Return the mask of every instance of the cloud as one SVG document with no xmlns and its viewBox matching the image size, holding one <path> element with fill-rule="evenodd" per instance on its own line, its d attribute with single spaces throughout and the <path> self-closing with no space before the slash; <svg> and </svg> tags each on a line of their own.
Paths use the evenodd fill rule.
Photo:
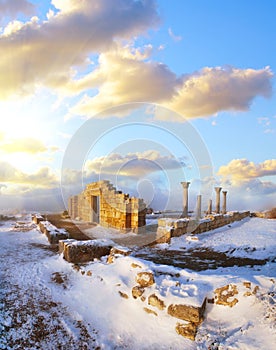
<svg viewBox="0 0 276 350">
<path fill-rule="evenodd" d="M 161 102 L 172 97 L 175 91 L 177 84 L 177 77 L 167 66 L 161 63 L 153 62 L 145 62 L 138 58 L 138 54 L 129 55 L 125 55 L 118 51 L 118 50 L 102 54 L 99 59 L 99 65 L 97 69 L 83 79 L 70 86 L 74 90 L 93 88 L 98 88 L 98 93 L 92 97 L 86 96 L 70 111 L 74 114 L 92 116 L 110 107 L 130 102 L 142 102 L 146 101 Z"/>
<path fill-rule="evenodd" d="M 50 188 L 55 187 L 59 185 L 58 176 L 52 172 L 50 168 L 46 167 L 42 167 L 36 172 L 32 174 L 27 174 L 16 168 L 11 165 L 7 162 L 0 161 L 0 182 L 6 185 L 6 191 L 9 191 L 9 185 L 11 184 L 22 185 L 26 185 L 27 187 Z"/>
<path fill-rule="evenodd" d="M 37 86 L 43 85 L 52 88 L 57 88 L 65 84 L 78 73 L 77 66 L 87 65 L 87 59 L 90 54 L 110 49 L 118 38 L 123 39 L 130 39 L 157 25 L 159 20 L 154 0 L 96 0 L 92 1 L 88 0 L 69 0 L 65 1 L 53 0 L 52 4 L 58 9 L 57 13 L 52 12 L 48 14 L 48 19 L 40 23 L 37 17 L 32 18 L 29 22 L 23 23 L 18 22 L 9 24 L 0 39 L 0 98 L 4 99 L 15 93 L 25 95 L 33 92 Z"/>
<path fill-rule="evenodd" d="M 270 97 L 271 93 L 271 79 L 273 75 L 269 67 L 260 70 L 250 69 L 240 69 L 232 67 L 215 67 L 211 68 L 207 67 L 199 71 L 183 77 L 182 85 L 174 96 L 172 100 L 168 102 L 168 107 L 178 112 L 188 118 L 213 115 L 221 111 L 229 110 L 236 111 L 247 111 L 253 99 L 257 96 Z"/>
<path fill-rule="evenodd" d="M 170 27 L 168 30 L 169 36 L 174 40 L 172 41 L 178 42 L 182 40 L 182 37 L 180 36 L 175 35 Z"/>
<path fill-rule="evenodd" d="M 12 17 L 20 13 L 27 15 L 31 15 L 33 14 L 35 10 L 35 6 L 29 1 L 25 0 L 0 0 L 0 10 L 1 16 L 8 16 Z"/>
<path fill-rule="evenodd" d="M 272 175 L 276 175 L 276 159 L 266 160 L 262 163 L 256 164 L 253 162 L 246 159 L 234 159 L 226 165 L 219 167 L 218 175 L 228 178 L 232 179 L 234 181 L 238 181 L 257 178 Z"/>
<path fill-rule="evenodd" d="M 141 153 L 129 153 L 126 155 L 122 155 L 115 153 L 113 153 L 105 157 L 99 157 L 92 160 L 88 160 L 85 165 L 85 171 L 87 172 L 87 176 L 92 173 L 97 174 L 110 175 L 118 175 L 124 177 L 141 178 L 149 174 L 160 171 L 166 171 L 170 169 L 178 169 L 183 167 L 183 161 L 179 160 L 172 156 L 165 156 L 161 155 L 158 151 L 153 150 L 149 150 Z"/>
<path fill-rule="evenodd" d="M 271 91 L 271 79 L 273 75 L 268 67 L 259 70 L 249 69 L 240 69 L 232 67 L 223 67 L 205 68 L 192 74 L 178 77 L 165 65 L 157 62 L 143 60 L 136 55 L 126 55 L 118 48 L 100 55 L 98 67 L 84 78 L 68 83 L 67 89 L 78 92 L 87 89 L 98 89 L 94 96 L 85 95 L 70 111 L 71 115 L 90 117 L 108 108 L 131 102 L 150 102 L 162 104 L 166 107 L 177 112 L 187 118 L 206 117 L 225 110 L 238 111 L 248 110 L 253 99 L 258 96 L 270 97 Z"/>
<path fill-rule="evenodd" d="M 3 139 L 0 138 L 0 142 L 1 150 L 7 153 L 27 153 L 34 154 L 38 153 L 45 152 L 48 150 L 44 143 L 34 138 L 23 138 L 15 139 L 11 140 L 11 139 L 7 140 Z"/>
</svg>

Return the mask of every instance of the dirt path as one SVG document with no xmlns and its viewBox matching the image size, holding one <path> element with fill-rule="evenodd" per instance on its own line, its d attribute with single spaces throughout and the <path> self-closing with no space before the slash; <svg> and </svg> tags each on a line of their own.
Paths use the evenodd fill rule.
<svg viewBox="0 0 276 350">
<path fill-rule="evenodd" d="M 63 219 L 60 214 L 49 214 L 46 216 L 45 214 L 45 218 L 58 228 L 64 228 L 70 234 L 70 238 L 72 238 L 78 240 L 89 240 L 90 238 L 86 235 L 85 235 L 83 231 L 84 229 L 93 227 L 96 225 L 91 224 L 79 223 L 78 226 L 74 224 L 74 222 L 69 219 Z"/>
<path fill-rule="evenodd" d="M 80 349 L 99 349 L 96 338 L 96 330 L 94 334 L 88 331 L 86 326 L 82 321 L 70 314 L 62 304 L 54 300 L 51 294 L 51 290 L 39 275 L 40 269 L 46 258 L 56 253 L 50 250 L 46 244 L 39 243 L 39 232 L 23 232 L 4 231 L 3 227 L 0 227 L 0 264 L 1 268 L 0 277 L 0 349 L 67 349 L 71 350 Z M 56 283 L 60 282 L 53 275 L 52 282 Z"/>
</svg>

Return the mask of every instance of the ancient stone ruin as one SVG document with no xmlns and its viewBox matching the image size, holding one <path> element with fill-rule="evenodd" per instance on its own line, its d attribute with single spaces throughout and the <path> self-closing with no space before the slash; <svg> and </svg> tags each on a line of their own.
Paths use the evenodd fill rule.
<svg viewBox="0 0 276 350">
<path fill-rule="evenodd" d="M 97 223 L 104 227 L 110 227 L 118 229 L 121 231 L 129 231 L 131 230 L 136 233 L 140 232 L 137 228 L 145 226 L 146 222 L 146 205 L 142 199 L 133 197 L 116 190 L 116 189 L 109 181 L 105 180 L 88 184 L 83 192 L 78 195 L 73 196 L 69 198 L 68 209 L 69 214 L 72 219 L 79 219 L 83 221 Z"/>
</svg>

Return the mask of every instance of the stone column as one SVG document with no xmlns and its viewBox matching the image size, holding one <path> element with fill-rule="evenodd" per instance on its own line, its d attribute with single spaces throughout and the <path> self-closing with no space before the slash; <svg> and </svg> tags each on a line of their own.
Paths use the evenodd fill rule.
<svg viewBox="0 0 276 350">
<path fill-rule="evenodd" d="M 208 214 L 212 214 L 212 199 L 210 199 L 208 203 L 207 215 Z"/>
<path fill-rule="evenodd" d="M 190 182 L 181 182 L 183 189 L 183 210 L 182 217 L 188 217 L 188 189 Z"/>
<path fill-rule="evenodd" d="M 219 214 L 220 212 L 220 192 L 222 188 L 220 187 L 215 187 L 216 195 L 216 213 Z"/>
<path fill-rule="evenodd" d="M 196 219 L 200 219 L 201 217 L 201 201 L 202 197 L 203 196 L 199 195 L 197 197 L 196 213 Z"/>
<path fill-rule="evenodd" d="M 226 214 L 227 210 L 226 209 L 226 199 L 227 191 L 222 191 L 223 195 L 223 201 L 222 214 Z"/>
</svg>

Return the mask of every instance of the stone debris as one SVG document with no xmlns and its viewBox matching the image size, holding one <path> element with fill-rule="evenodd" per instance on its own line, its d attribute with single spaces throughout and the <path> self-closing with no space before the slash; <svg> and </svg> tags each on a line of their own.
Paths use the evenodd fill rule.
<svg viewBox="0 0 276 350">
<path fill-rule="evenodd" d="M 218 288 L 213 292 L 216 294 L 215 299 L 216 304 L 221 305 L 232 307 L 238 303 L 238 299 L 236 298 L 232 298 L 236 295 L 238 295 L 238 291 L 237 286 L 232 284 L 229 284 L 220 288 Z"/>
<path fill-rule="evenodd" d="M 190 322 L 186 324 L 178 323 L 177 324 L 175 328 L 176 332 L 180 335 L 193 341 L 194 341 L 196 336 L 198 325 L 192 322 Z"/>
<path fill-rule="evenodd" d="M 155 311 L 150 309 L 146 307 L 142 308 L 145 309 L 143 310 L 149 314 L 152 314 L 156 316 L 158 316 L 158 315 Z"/>
<path fill-rule="evenodd" d="M 140 285 L 138 286 L 144 287 L 148 287 L 152 286 L 155 282 L 154 276 L 153 273 L 149 272 L 139 272 L 136 277 L 136 282 Z"/>
<path fill-rule="evenodd" d="M 119 291 L 119 295 L 123 298 L 128 299 L 129 297 L 126 293 Z"/>
<path fill-rule="evenodd" d="M 159 298 L 154 294 L 153 294 L 148 297 L 148 305 L 150 305 L 156 307 L 160 310 L 162 310 L 166 308 L 166 306 L 164 302 L 164 301 Z"/>
<path fill-rule="evenodd" d="M 145 289 L 140 286 L 134 286 L 132 289 L 132 295 L 134 299 L 136 299 L 142 296 L 145 290 Z"/>
<path fill-rule="evenodd" d="M 116 258 L 116 257 L 121 256 L 126 256 L 130 255 L 132 251 L 128 248 L 126 247 L 114 246 L 116 247 L 112 247 L 112 248 L 109 255 L 107 259 L 107 263 L 113 263 Z"/>
</svg>

